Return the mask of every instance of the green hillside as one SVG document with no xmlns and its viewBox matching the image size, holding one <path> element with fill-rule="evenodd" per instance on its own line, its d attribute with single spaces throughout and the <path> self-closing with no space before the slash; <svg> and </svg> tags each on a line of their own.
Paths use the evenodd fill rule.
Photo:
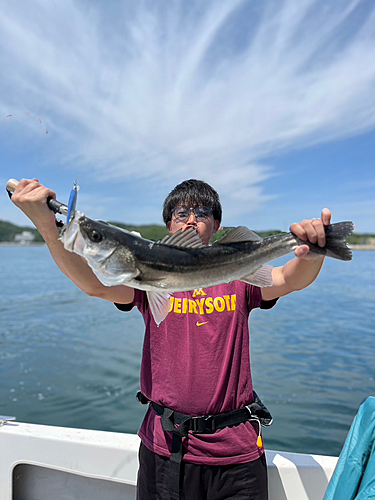
<svg viewBox="0 0 375 500">
<path fill-rule="evenodd" d="M 156 225 L 143 225 L 139 226 L 121 223 L 119 222 L 108 222 L 111 224 L 124 229 L 128 231 L 135 231 L 140 233 L 143 238 L 155 241 L 161 240 L 164 236 L 168 234 L 168 230 L 167 230 L 166 226 Z"/>
<path fill-rule="evenodd" d="M 155 241 L 161 240 L 168 232 L 167 228 L 163 225 L 134 225 L 111 221 L 108 223 L 127 230 L 139 232 L 143 238 Z M 43 242 L 42 238 L 37 230 L 29 227 L 21 227 L 5 221 L 0 220 L 0 242 L 14 242 L 15 235 L 20 234 L 24 231 L 31 232 L 35 237 L 35 242 Z M 211 241 L 215 241 L 223 236 L 230 228 L 220 229 L 216 234 L 214 234 Z M 273 231 L 257 232 L 262 237 L 264 237 L 280 233 L 280 231 L 275 230 Z"/>
<path fill-rule="evenodd" d="M 168 232 L 167 227 L 160 225 L 133 225 L 116 222 L 109 222 L 112 224 L 130 231 L 136 231 L 140 233 L 142 237 L 150 240 L 157 241 L 163 238 Z M 13 242 L 16 235 L 26 231 L 32 233 L 35 237 L 34 242 L 38 243 L 44 241 L 36 229 L 29 227 L 18 226 L 8 222 L 0 220 L 0 242 Z M 374 244 L 375 234 L 367 234 L 355 233 L 347 239 L 348 243 L 353 245 L 358 244 L 364 245 L 369 244 Z M 257 234 L 264 238 L 265 237 L 281 233 L 281 231 L 275 230 L 271 230 L 267 231 L 258 231 Z M 213 235 L 211 242 L 214 241 L 222 237 L 229 228 L 226 228 Z"/>
<path fill-rule="evenodd" d="M 18 226 L 8 222 L 0 220 L 0 242 L 14 242 L 15 236 L 22 233 L 24 231 L 31 232 L 34 236 L 34 242 L 44 242 L 38 231 L 34 228 Z"/>
</svg>

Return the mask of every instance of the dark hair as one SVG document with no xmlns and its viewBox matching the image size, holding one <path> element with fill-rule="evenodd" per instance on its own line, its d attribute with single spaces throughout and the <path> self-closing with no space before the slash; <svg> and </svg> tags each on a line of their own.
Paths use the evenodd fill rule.
<svg viewBox="0 0 375 500">
<path fill-rule="evenodd" d="M 164 201 L 163 210 L 163 219 L 166 225 L 171 219 L 173 209 L 182 204 L 191 207 L 198 205 L 206 206 L 212 209 L 214 219 L 221 223 L 222 213 L 222 209 L 218 193 L 208 184 L 202 181 L 194 179 L 190 179 L 183 182 L 178 185 L 172 190 Z"/>
</svg>

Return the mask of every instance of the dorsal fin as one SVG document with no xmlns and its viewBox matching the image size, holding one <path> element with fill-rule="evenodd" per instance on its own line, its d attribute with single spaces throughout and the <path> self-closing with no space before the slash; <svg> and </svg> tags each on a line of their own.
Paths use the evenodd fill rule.
<svg viewBox="0 0 375 500">
<path fill-rule="evenodd" d="M 261 237 L 246 227 L 244 226 L 239 226 L 228 233 L 221 238 L 221 239 L 214 242 L 215 245 L 219 245 L 232 243 L 243 242 L 249 242 L 261 241 L 262 239 Z"/>
<path fill-rule="evenodd" d="M 187 248 L 199 248 L 204 246 L 203 242 L 199 235 L 198 231 L 194 228 L 190 228 L 185 231 L 180 230 L 173 234 L 167 235 L 161 240 L 157 243 L 171 246 L 175 246 Z"/>
</svg>

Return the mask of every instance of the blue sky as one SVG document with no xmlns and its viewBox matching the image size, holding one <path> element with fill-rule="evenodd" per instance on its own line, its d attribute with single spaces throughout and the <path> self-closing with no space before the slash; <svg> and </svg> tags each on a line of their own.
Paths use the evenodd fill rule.
<svg viewBox="0 0 375 500">
<path fill-rule="evenodd" d="M 331 207 L 334 221 L 354 220 L 358 232 L 375 232 L 375 3 L 371 0 L 262 0 L 152 0 L 92 1 L 74 0 L 19 0 L 15 2 L 0 0 L 0 144 L 2 155 L 0 181 L 4 186 L 9 178 L 35 177 L 56 191 L 58 200 L 65 202 L 76 176 L 81 187 L 78 208 L 92 218 L 133 223 L 161 223 L 161 206 L 166 195 L 179 181 L 194 177 L 208 181 L 219 191 L 224 209 L 223 225 L 245 225 L 256 230 L 275 228 L 285 230 L 295 221 L 319 216 L 321 208 Z M 24 225 L 29 221 L 10 203 L 5 194 L 0 199 L 0 219 Z"/>
</svg>

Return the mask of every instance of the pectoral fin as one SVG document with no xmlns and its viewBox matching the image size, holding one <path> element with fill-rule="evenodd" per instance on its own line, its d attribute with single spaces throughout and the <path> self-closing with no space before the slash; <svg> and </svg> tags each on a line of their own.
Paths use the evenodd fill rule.
<svg viewBox="0 0 375 500">
<path fill-rule="evenodd" d="M 157 292 L 147 291 L 147 296 L 151 311 L 153 317 L 158 327 L 162 321 L 166 318 L 169 312 L 170 308 L 170 294 L 165 292 Z"/>
<path fill-rule="evenodd" d="M 269 265 L 264 265 L 254 273 L 248 275 L 241 278 L 241 281 L 246 282 L 246 283 L 260 287 L 260 288 L 269 287 L 273 285 L 272 272 L 273 266 Z"/>
</svg>

